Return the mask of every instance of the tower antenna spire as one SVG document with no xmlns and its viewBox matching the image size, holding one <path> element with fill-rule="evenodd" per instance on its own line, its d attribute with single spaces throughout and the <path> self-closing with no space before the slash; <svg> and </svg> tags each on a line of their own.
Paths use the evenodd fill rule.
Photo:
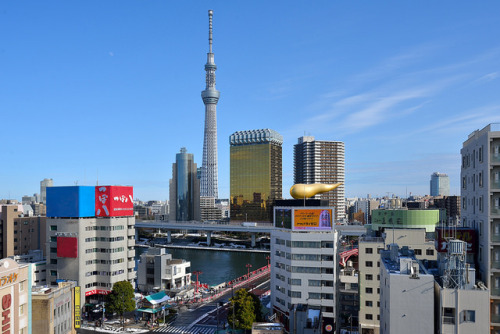
<svg viewBox="0 0 500 334">
<path fill-rule="evenodd" d="M 213 10 L 209 10 L 208 12 L 209 16 L 209 53 L 212 53 L 212 24 Z"/>
</svg>

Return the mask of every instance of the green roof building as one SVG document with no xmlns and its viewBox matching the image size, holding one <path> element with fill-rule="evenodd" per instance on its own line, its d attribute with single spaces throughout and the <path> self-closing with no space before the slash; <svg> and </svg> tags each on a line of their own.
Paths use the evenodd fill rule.
<svg viewBox="0 0 500 334">
<path fill-rule="evenodd" d="M 379 230 L 383 228 L 425 228 L 427 233 L 435 231 L 435 227 L 440 223 L 442 212 L 438 209 L 425 209 L 421 210 L 415 209 L 407 210 L 409 209 L 376 209 L 372 211 L 372 230 Z"/>
</svg>

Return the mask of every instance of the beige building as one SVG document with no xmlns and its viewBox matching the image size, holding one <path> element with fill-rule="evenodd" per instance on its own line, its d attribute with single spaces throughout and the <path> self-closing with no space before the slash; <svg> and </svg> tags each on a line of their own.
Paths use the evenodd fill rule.
<svg viewBox="0 0 500 334">
<path fill-rule="evenodd" d="M 16 255 L 26 254 L 31 250 L 45 249 L 45 229 L 46 217 L 21 217 L 24 215 L 19 210 L 19 205 L 2 205 L 0 209 L 0 258 L 4 258 Z"/>
<path fill-rule="evenodd" d="M 76 282 L 60 282 L 58 286 L 49 288 L 35 287 L 32 290 L 32 314 L 33 334 L 71 334 L 76 333 L 75 326 L 74 311 L 75 301 L 74 297 Z"/>
<path fill-rule="evenodd" d="M 2 314 L 2 333 L 15 333 L 26 334 L 31 332 L 31 312 L 30 307 L 29 292 L 31 288 L 31 283 L 29 277 L 28 265 L 20 265 L 15 261 L 11 259 L 2 259 L 0 262 L 0 306 Z"/>
<path fill-rule="evenodd" d="M 360 300 L 359 323 L 361 334 L 376 334 L 380 332 L 380 252 L 388 247 L 386 246 L 395 242 L 400 247 L 406 246 L 415 252 L 416 258 L 420 260 L 436 260 L 437 254 L 433 240 L 426 241 L 426 229 L 385 229 L 382 237 L 366 237 L 360 238 L 359 245 L 359 282 Z"/>
</svg>

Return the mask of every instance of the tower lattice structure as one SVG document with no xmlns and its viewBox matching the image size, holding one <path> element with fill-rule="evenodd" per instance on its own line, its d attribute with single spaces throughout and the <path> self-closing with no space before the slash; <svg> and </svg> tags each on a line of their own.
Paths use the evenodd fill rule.
<svg viewBox="0 0 500 334">
<path fill-rule="evenodd" d="M 217 142 L 217 128 L 216 107 L 221 93 L 215 87 L 215 72 L 217 68 L 214 61 L 214 54 L 212 51 L 212 23 L 213 11 L 209 9 L 209 53 L 207 53 L 207 63 L 205 64 L 206 78 L 206 89 L 202 91 L 201 95 L 205 106 L 205 124 L 204 133 L 203 156 L 201 172 L 201 184 L 200 195 L 202 196 L 218 198 L 218 165 Z"/>
</svg>

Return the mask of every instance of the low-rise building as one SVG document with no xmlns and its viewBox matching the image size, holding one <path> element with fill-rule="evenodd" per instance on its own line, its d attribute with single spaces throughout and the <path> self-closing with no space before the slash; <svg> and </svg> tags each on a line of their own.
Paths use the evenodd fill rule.
<svg viewBox="0 0 500 334">
<path fill-rule="evenodd" d="M 186 289 L 191 283 L 191 263 L 183 259 L 173 259 L 171 254 L 167 254 L 164 248 L 160 248 L 150 247 L 146 252 L 141 254 L 140 261 L 138 265 L 138 289 L 144 292 L 148 292 L 162 290 L 171 291 L 175 293 Z"/>
<path fill-rule="evenodd" d="M 2 333 L 20 333 L 24 334 L 31 333 L 31 289 L 31 285 L 28 265 L 21 265 L 11 259 L 8 258 L 0 260 L 0 301 L 2 317 Z"/>
<path fill-rule="evenodd" d="M 74 297 L 76 282 L 60 282 L 57 287 L 44 287 L 38 286 L 32 288 L 32 314 L 33 334 L 71 334 L 76 333 L 74 311 L 75 301 Z"/>
<path fill-rule="evenodd" d="M 394 333 L 417 334 L 434 334 L 434 278 L 407 247 L 399 248 L 397 244 L 390 244 L 388 250 L 381 251 L 380 290 L 380 332 L 386 334 Z"/>
</svg>

